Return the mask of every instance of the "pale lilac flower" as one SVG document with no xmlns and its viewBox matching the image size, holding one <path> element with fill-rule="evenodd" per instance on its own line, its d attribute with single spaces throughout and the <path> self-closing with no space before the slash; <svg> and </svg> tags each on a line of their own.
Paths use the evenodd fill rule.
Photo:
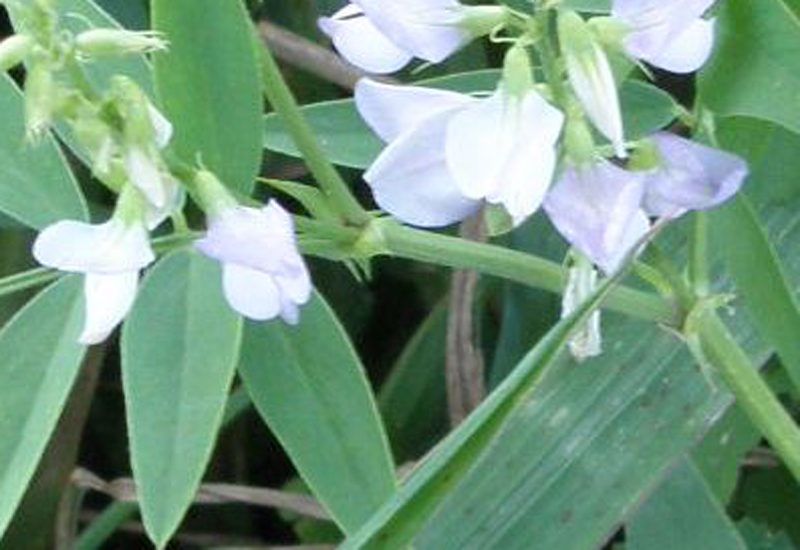
<svg viewBox="0 0 800 550">
<path fill-rule="evenodd" d="M 544 208 L 556 228 L 573 246 L 609 275 L 616 271 L 632 247 L 650 229 L 650 221 L 641 207 L 645 189 L 645 175 L 638 173 L 630 172 L 605 161 L 599 161 L 595 164 L 582 167 L 568 166 L 545 200 Z"/>
<path fill-rule="evenodd" d="M 330 37 L 338 51 L 350 62 L 368 71 L 376 73 L 388 73 L 400 69 L 415 57 L 434 63 L 440 62 L 467 43 L 473 36 L 458 24 L 466 8 L 456 0 L 354 0 L 332 16 L 320 19 L 319 26 Z"/>
<path fill-rule="evenodd" d="M 556 145 L 563 123 L 563 114 L 550 105 L 532 88 L 521 95 L 507 93 L 503 86 L 489 97 L 480 99 L 459 93 L 409 86 L 394 86 L 363 79 L 356 87 L 356 103 L 360 113 L 381 138 L 390 144 L 363 176 L 374 192 L 377 203 L 385 210 L 409 224 L 430 227 L 443 226 L 463 219 L 478 211 L 483 200 L 504 206 L 517 224 L 539 207 L 550 184 L 556 161 Z"/>
<path fill-rule="evenodd" d="M 296 324 L 299 320 L 299 306 L 304 304 L 310 299 L 312 289 L 310 277 L 304 262 L 296 247 L 292 218 L 276 201 L 270 201 L 268 205 L 260 209 L 238 206 L 225 206 L 212 215 L 207 235 L 197 243 L 197 247 L 206 255 L 221 262 L 223 270 L 223 291 L 231 307 L 246 317 L 256 320 L 270 320 L 280 315 L 288 324 Z"/>
<path fill-rule="evenodd" d="M 661 132 L 652 137 L 658 156 L 658 165 L 650 171 L 631 172 L 604 161 L 578 168 L 569 165 L 546 199 L 544 207 L 555 226 L 574 247 L 589 258 L 607 274 L 615 272 L 633 247 L 651 229 L 650 218 L 675 218 L 691 210 L 705 210 L 718 206 L 733 196 L 739 189 L 748 175 L 747 163 L 738 156 L 670 134 Z"/>
<path fill-rule="evenodd" d="M 644 206 L 650 215 L 662 217 L 677 217 L 689 210 L 706 210 L 717 206 L 726 201 L 738 191 L 749 174 L 747 163 L 736 155 L 665 132 L 659 132 L 652 137 L 660 162 L 657 168 L 648 173 L 645 189 Z"/>
<path fill-rule="evenodd" d="M 126 222 L 117 216 L 106 222 L 97 226 L 77 221 L 60 221 L 48 227 L 41 232 L 34 243 L 33 254 L 37 261 L 43 265 L 65 271 L 84 274 L 85 320 L 79 342 L 83 344 L 94 344 L 103 341 L 123 319 L 132 307 L 136 294 L 140 270 L 150 264 L 155 258 L 149 242 L 147 230 L 142 222 Z"/>
<path fill-rule="evenodd" d="M 677 73 L 688 73 L 698 70 L 706 61 L 712 52 L 714 33 L 714 20 L 703 20 L 702 16 L 716 0 L 613 0 L 612 17 L 620 21 L 627 27 L 623 45 L 629 55 L 663 69 Z"/>
<path fill-rule="evenodd" d="M 559 38 L 565 61 L 569 80 L 572 88 L 581 103 L 586 114 L 594 125 L 612 144 L 618 157 L 623 158 L 627 156 L 625 145 L 623 122 L 615 79 L 605 51 L 595 39 L 580 16 L 568 10 L 559 16 Z"/>
</svg>

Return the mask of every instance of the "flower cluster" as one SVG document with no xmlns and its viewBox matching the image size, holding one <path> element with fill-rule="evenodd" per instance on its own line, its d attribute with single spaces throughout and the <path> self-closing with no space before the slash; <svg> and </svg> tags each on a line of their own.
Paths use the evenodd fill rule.
<svg viewBox="0 0 800 550">
<path fill-rule="evenodd" d="M 197 201 L 210 217 L 207 235 L 197 243 L 197 248 L 222 264 L 224 292 L 231 306 L 243 315 L 260 321 L 280 316 L 288 323 L 299 322 L 299 306 L 310 300 L 311 282 L 302 258 L 297 251 L 291 217 L 275 202 L 261 209 L 240 206 L 208 171 L 198 170 L 180 180 L 169 167 L 165 153 L 172 138 L 173 126 L 132 79 L 119 75 L 112 78 L 107 90 L 86 92 L 87 81 L 76 84 L 69 80 L 82 63 L 93 59 L 159 51 L 168 46 L 158 33 L 92 28 L 75 36 L 59 29 L 59 15 L 49 0 L 20 1 L 8 0 L 5 5 L 11 12 L 19 33 L 0 44 L 0 70 L 6 70 L 24 61 L 27 71 L 25 93 L 28 136 L 34 140 L 60 119 L 66 122 L 97 180 L 118 195 L 112 218 L 98 225 L 74 220 L 62 220 L 42 230 L 33 245 L 33 255 L 41 265 L 84 275 L 85 319 L 79 342 L 91 345 L 105 340 L 133 307 L 142 271 L 156 260 L 149 233 L 182 209 L 186 188 L 195 191 Z"/>
<path fill-rule="evenodd" d="M 690 210 L 705 210 L 718 205 L 735 194 L 749 173 L 745 162 L 734 155 L 663 131 L 637 142 L 627 142 L 616 82 L 606 51 L 616 49 L 635 61 L 677 73 L 695 72 L 707 60 L 712 50 L 714 21 L 702 18 L 714 0 L 614 0 L 610 16 L 585 19 L 572 10 L 558 8 L 556 18 L 557 44 L 538 56 L 542 59 L 560 50 L 565 76 L 551 66 L 541 83 L 534 80 L 528 51 L 547 31 L 543 21 L 530 17 L 502 40 L 510 43 L 498 89 L 484 97 L 415 86 L 391 85 L 368 79 L 358 82 L 355 94 L 356 108 L 387 146 L 364 175 L 379 206 L 405 223 L 427 227 L 445 226 L 476 214 L 484 203 L 501 205 L 517 226 L 542 206 L 553 224 L 581 256 L 589 259 L 574 270 L 564 308 L 567 314 L 594 285 L 593 264 L 607 274 L 613 274 L 659 218 L 675 218 Z M 453 1 L 375 2 L 358 1 L 320 24 L 344 57 L 370 71 L 383 72 L 402 67 L 414 56 L 436 63 L 470 38 L 457 14 L 466 9 Z M 356 24 L 369 29 L 402 54 L 389 63 L 375 40 L 355 43 Z M 614 160 L 603 156 L 588 123 L 612 145 Z M 600 350 L 597 337 L 583 337 L 588 356 Z"/>
</svg>

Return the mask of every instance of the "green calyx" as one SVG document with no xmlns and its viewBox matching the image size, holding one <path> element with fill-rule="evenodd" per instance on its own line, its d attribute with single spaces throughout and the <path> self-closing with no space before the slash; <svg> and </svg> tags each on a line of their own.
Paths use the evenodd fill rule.
<svg viewBox="0 0 800 550">
<path fill-rule="evenodd" d="M 525 47 L 519 44 L 515 44 L 507 52 L 504 59 L 502 83 L 504 91 L 511 96 L 516 97 L 521 97 L 528 93 L 534 86 L 534 79 L 529 56 Z"/>
</svg>

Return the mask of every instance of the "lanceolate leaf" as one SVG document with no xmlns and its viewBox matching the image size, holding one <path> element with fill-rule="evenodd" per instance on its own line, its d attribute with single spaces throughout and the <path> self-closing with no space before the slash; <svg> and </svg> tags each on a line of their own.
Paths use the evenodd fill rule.
<svg viewBox="0 0 800 550">
<path fill-rule="evenodd" d="M 124 327 L 122 342 L 122 366 L 133 472 L 137 485 L 145 526 L 155 543 L 161 548 L 177 528 L 193 498 L 211 454 L 222 420 L 229 389 L 235 370 L 241 337 L 241 320 L 228 306 L 222 294 L 219 265 L 193 251 L 179 251 L 162 260 L 145 279 L 135 306 Z"/>
<path fill-rule="evenodd" d="M 242 1 L 199 0 L 155 0 L 152 4 L 153 27 L 169 36 L 170 47 L 167 52 L 157 54 L 155 58 L 156 87 L 167 116 L 175 126 L 174 147 L 185 162 L 194 164 L 199 160 L 218 175 L 225 184 L 248 194 L 260 167 L 262 151 L 262 109 L 261 90 L 253 31 Z"/>
<path fill-rule="evenodd" d="M 80 278 L 70 277 L 56 283 L 44 291 L 17 314 L 0 333 L 0 452 L 0 539 L 7 527 L 29 483 L 63 408 L 79 370 L 86 348 L 77 344 L 83 317 L 82 288 Z"/>
<path fill-rule="evenodd" d="M 559 363 L 561 353 L 573 333 L 599 305 L 613 284 L 614 279 L 609 279 L 571 315 L 558 323 L 523 360 L 498 388 L 455 430 L 438 446 L 393 497 L 354 535 L 347 539 L 341 549 L 404 549 L 411 546 L 421 527 L 427 523 L 446 499 L 450 497 L 451 491 L 469 477 L 475 463 L 493 443 L 494 439 L 503 428 L 504 424 L 524 405 L 530 392 L 548 379 Z M 422 543 L 421 548 L 464 548 L 451 540 L 444 540 L 437 544 Z M 473 525 L 469 519 L 462 518 L 457 525 L 462 532 L 471 530 Z M 436 530 L 440 532 L 440 524 L 436 522 Z M 491 548 L 484 545 L 476 548 Z"/>
<path fill-rule="evenodd" d="M 672 472 L 667 480 L 648 500 L 637 513 L 636 517 L 626 526 L 626 550 L 664 550 L 698 548 L 705 550 L 748 550 L 748 546 L 727 514 L 724 505 L 718 501 L 691 460 L 685 460 Z"/>
<path fill-rule="evenodd" d="M 54 139 L 47 133 L 38 145 L 26 143 L 23 98 L 19 90 L 10 78 L 4 75 L 0 79 L 0 112 L 2 116 L 0 136 L 0 211 L 34 228 L 38 229 L 64 218 L 83 220 L 88 216 L 84 199 L 72 174 Z"/>
<path fill-rule="evenodd" d="M 713 220 L 716 228 L 715 235 L 727 267 L 737 289 L 754 318 L 758 331 L 777 351 L 795 386 L 800 390 L 800 340 L 797 336 L 797 331 L 800 326 L 800 307 L 781 263 L 761 224 L 757 214 L 746 196 L 742 195 L 715 214 Z"/>
<path fill-rule="evenodd" d="M 247 324 L 239 371 L 258 410 L 285 448 L 308 485 L 345 532 L 354 533 L 395 490 L 394 467 L 377 410 L 360 362 L 341 326 L 329 307 L 318 294 L 301 311 L 301 323 L 293 328 L 280 321 Z"/>
</svg>

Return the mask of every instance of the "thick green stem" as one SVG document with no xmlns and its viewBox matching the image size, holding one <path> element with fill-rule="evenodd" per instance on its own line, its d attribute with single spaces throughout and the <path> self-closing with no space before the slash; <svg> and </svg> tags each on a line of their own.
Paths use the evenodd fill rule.
<svg viewBox="0 0 800 550">
<path fill-rule="evenodd" d="M 796 480 L 800 481 L 800 429 L 784 408 L 736 341 L 716 314 L 708 313 L 698 324 L 698 330 L 705 357 L 716 369 L 740 406 L 781 457 L 787 467 L 793 474 Z"/>
<path fill-rule="evenodd" d="M 350 191 L 349 187 L 326 157 L 314 132 L 306 120 L 286 83 L 274 58 L 268 49 L 262 47 L 261 63 L 266 96 L 275 110 L 281 117 L 288 131 L 304 158 L 311 172 L 321 187 L 348 223 L 358 226 L 364 226 L 369 222 L 370 216 L 360 205 Z"/>
<path fill-rule="evenodd" d="M 385 224 L 380 229 L 382 241 L 387 253 L 401 257 L 461 269 L 474 269 L 483 273 L 497 276 L 555 293 L 562 293 L 566 282 L 566 271 L 558 264 L 532 255 L 496 246 L 471 242 L 456 238 L 393 224 Z M 619 287 L 612 291 L 603 306 L 643 319 L 673 325 L 677 324 L 678 313 L 672 304 L 655 295 L 624 287 Z"/>
</svg>

